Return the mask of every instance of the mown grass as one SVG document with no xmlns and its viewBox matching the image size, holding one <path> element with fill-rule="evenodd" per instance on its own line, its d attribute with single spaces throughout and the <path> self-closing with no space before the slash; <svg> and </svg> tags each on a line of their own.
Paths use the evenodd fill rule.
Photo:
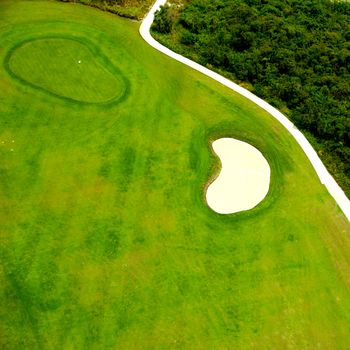
<svg viewBox="0 0 350 350">
<path fill-rule="evenodd" d="M 4 65 L 10 75 L 24 84 L 50 94 L 73 101 L 87 103 L 102 103 L 109 102 L 120 96 L 125 92 L 126 86 L 125 80 L 121 72 L 115 68 L 101 53 L 101 52 L 87 41 L 74 37 L 56 37 L 52 36 L 32 39 L 27 40 L 14 46 L 8 53 L 5 59 Z"/>
<path fill-rule="evenodd" d="M 122 99 L 106 104 L 80 104 L 32 87 L 13 78 L 5 68 L 0 71 L 0 230 L 1 238 L 0 301 L 0 347 L 6 349 L 227 349 L 347 349 L 350 339 L 350 253 L 350 226 L 319 180 L 304 154 L 283 127 L 255 105 L 212 81 L 158 53 L 140 39 L 137 24 L 84 6 L 43 1 L 2 1 L 0 5 L 0 55 L 2 63 L 13 47 L 26 40 L 49 35 L 63 38 L 75 36 L 89 40 L 114 67 L 122 72 L 128 87 Z M 270 164 L 272 173 L 271 188 L 266 200 L 251 211 L 226 216 L 214 214 L 204 202 L 204 187 L 219 165 L 210 150 L 210 141 L 222 136 L 233 137 L 249 142 L 263 152 Z M 51 88 L 64 78 L 46 71 L 53 78 Z M 95 78 L 93 65 L 83 79 Z M 23 69 L 32 62 L 21 57 Z"/>
</svg>

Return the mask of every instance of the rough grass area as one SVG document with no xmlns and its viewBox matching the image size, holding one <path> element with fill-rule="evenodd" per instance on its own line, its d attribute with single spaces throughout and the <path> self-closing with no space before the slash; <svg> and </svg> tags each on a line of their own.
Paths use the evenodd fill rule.
<svg viewBox="0 0 350 350">
<path fill-rule="evenodd" d="M 113 13 L 123 17 L 139 20 L 145 15 L 154 2 L 153 0 L 57 0 L 55 1 L 70 2 L 77 3 L 97 8 L 101 10 Z"/>
<path fill-rule="evenodd" d="M 88 7 L 44 1 L 5 1 L 0 2 L 0 113 L 0 349 L 331 349 L 346 349 L 350 342 L 350 226 L 320 182 L 306 157 L 289 134 L 271 117 L 255 105 L 218 84 L 158 53 L 141 40 L 138 33 L 138 24 Z M 122 75 L 128 84 L 124 97 L 110 103 L 90 104 L 80 103 L 51 94 L 16 79 L 5 69 L 8 52 L 21 43 L 48 35 L 63 37 L 75 36 L 87 40 L 102 53 L 93 55 L 100 69 L 106 70 L 106 87 L 111 73 L 116 80 Z M 225 216 L 213 213 L 204 201 L 204 186 L 220 164 L 210 150 L 210 141 L 220 137 L 231 137 L 248 142 L 259 149 L 269 161 L 272 173 L 270 192 L 265 200 L 251 211 Z M 50 88 L 65 81 L 64 91 L 75 91 L 71 99 L 82 99 L 81 92 L 62 69 L 61 60 L 57 58 Z M 39 57 L 33 60 L 32 74 L 26 80 L 39 76 L 42 64 Z M 83 86 L 96 73 L 92 65 L 83 77 Z M 121 72 L 112 73 L 104 57 Z M 23 56 L 20 61 L 28 66 L 29 57 Z"/>
</svg>

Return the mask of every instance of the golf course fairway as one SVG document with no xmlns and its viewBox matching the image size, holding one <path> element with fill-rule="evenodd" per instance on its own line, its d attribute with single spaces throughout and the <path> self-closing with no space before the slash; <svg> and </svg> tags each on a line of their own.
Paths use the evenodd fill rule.
<svg viewBox="0 0 350 350">
<path fill-rule="evenodd" d="M 138 34 L 139 23 L 83 6 L 50 1 L 4 1 L 0 2 L 0 221 L 0 349 L 304 349 L 348 349 L 350 342 L 350 224 L 320 181 L 307 157 L 287 130 L 265 111 L 245 98 L 153 49 Z M 220 173 L 220 161 L 211 148 L 212 142 L 221 138 L 231 138 L 251 144 L 267 159 L 271 172 L 268 195 L 253 209 L 229 215 L 220 215 L 209 208 L 204 197 L 208 183 Z"/>
</svg>

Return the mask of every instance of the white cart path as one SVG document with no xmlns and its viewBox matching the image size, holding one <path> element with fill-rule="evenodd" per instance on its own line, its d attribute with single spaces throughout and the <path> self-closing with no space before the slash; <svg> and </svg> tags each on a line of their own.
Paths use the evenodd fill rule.
<svg viewBox="0 0 350 350">
<path fill-rule="evenodd" d="M 146 42 L 157 50 L 186 65 L 210 77 L 250 100 L 268 112 L 284 126 L 292 135 L 301 147 L 313 166 L 321 182 L 327 189 L 350 222 L 350 201 L 335 180 L 329 173 L 324 165 L 311 145 L 305 137 L 294 125 L 290 120 L 274 107 L 252 93 L 222 76 L 193 61 L 182 56 L 174 52 L 162 45 L 153 38 L 150 33 L 150 28 L 154 19 L 154 14 L 161 6 L 165 4 L 167 0 L 157 0 L 154 4 L 149 12 L 144 19 L 139 30 L 142 37 Z"/>
</svg>

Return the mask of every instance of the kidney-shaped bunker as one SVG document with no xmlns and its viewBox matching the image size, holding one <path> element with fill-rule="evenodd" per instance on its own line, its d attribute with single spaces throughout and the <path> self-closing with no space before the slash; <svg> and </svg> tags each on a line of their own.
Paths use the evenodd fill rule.
<svg viewBox="0 0 350 350">
<path fill-rule="evenodd" d="M 211 209 L 220 214 L 228 214 L 251 209 L 264 199 L 269 190 L 270 176 L 270 168 L 268 163 L 260 151 L 247 143 L 231 138 L 222 138 L 213 142 L 212 146 L 214 151 L 221 160 L 222 168 L 219 176 L 207 187 L 206 197 L 207 203 Z"/>
</svg>

